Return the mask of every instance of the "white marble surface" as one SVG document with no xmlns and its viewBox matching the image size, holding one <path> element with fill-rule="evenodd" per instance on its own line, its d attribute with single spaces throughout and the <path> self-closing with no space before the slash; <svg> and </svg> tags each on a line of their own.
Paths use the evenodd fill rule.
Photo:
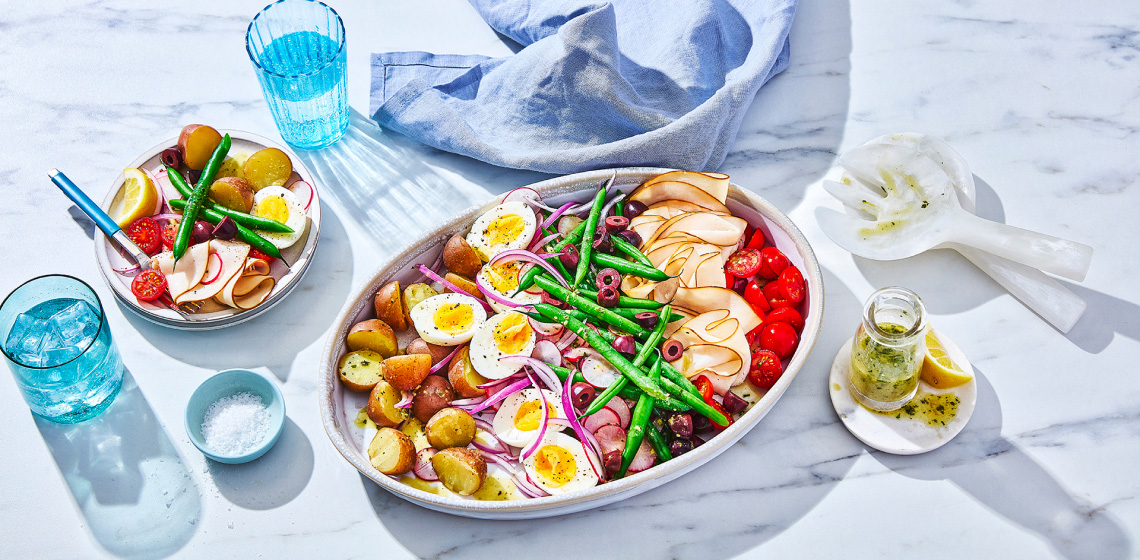
<svg viewBox="0 0 1140 560">
<path fill-rule="evenodd" d="M 101 420 L 69 428 L 34 422 L 9 376 L 0 374 L 0 408 L 5 457 L 0 463 L 0 554 L 4 558 L 175 557 L 373 558 L 618 557 L 728 558 L 733 557 L 1126 558 L 1140 556 L 1140 376 L 1140 251 L 1136 250 L 1140 119 L 1140 5 L 1133 2 L 942 2 L 802 0 L 793 32 L 791 67 L 759 93 L 723 170 L 786 210 L 810 238 L 824 268 L 827 293 L 825 324 L 817 350 L 791 389 L 759 426 L 721 457 L 673 483 L 615 506 L 562 518 L 522 522 L 478 522 L 429 512 L 385 494 L 338 457 L 319 425 L 314 394 L 317 359 L 327 326 L 354 285 L 422 221 L 538 178 L 534 173 L 498 169 L 381 134 L 351 140 L 373 143 L 376 180 L 327 186 L 325 223 L 315 265 L 291 299 L 252 323 L 219 332 L 190 335 L 150 325 L 111 304 L 110 324 L 135 384 Z M 105 2 L 6 3 L 0 20 L 0 256 L 0 294 L 41 273 L 69 273 L 95 283 L 104 302 L 113 301 L 96 271 L 89 231 L 68 216 L 69 203 L 43 174 L 57 166 L 98 199 L 124 164 L 186 123 L 196 122 L 277 135 L 242 47 L 246 24 L 264 0 L 195 2 L 161 7 L 113 0 Z M 907 130 L 942 136 L 964 155 L 978 178 L 980 215 L 1088 243 L 1097 250 L 1086 282 L 1067 285 L 1090 303 L 1085 317 L 1067 336 L 1055 331 L 953 252 L 943 251 L 889 264 L 853 258 L 829 242 L 812 222 L 815 206 L 833 203 L 818 185 L 841 151 L 884 133 Z M 900 458 L 870 451 L 844 430 L 831 408 L 825 379 L 836 348 L 855 329 L 860 304 L 876 287 L 903 284 L 923 294 L 936 326 L 954 337 L 980 372 L 977 410 L 959 439 L 928 455 Z M 182 417 L 187 395 L 212 371 L 235 366 L 260 368 L 281 380 L 290 418 L 279 445 L 257 463 L 235 467 L 207 463 L 185 436 Z M 504 55 L 511 52 L 464 1 L 388 2 L 334 2 L 348 27 L 351 104 L 366 110 L 369 53 L 399 49 Z M 325 174 L 354 163 L 329 156 L 310 158 Z M 436 197 L 422 206 L 410 193 L 426 191 Z"/>
</svg>

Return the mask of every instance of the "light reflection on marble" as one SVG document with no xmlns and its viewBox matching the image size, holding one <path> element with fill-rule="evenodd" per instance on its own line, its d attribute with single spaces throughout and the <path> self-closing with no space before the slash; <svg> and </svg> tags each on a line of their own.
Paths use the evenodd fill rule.
<svg viewBox="0 0 1140 560">
<path fill-rule="evenodd" d="M 491 167 L 375 130 L 357 139 L 387 159 L 387 181 L 331 186 L 317 264 L 289 300 L 249 325 L 194 336 L 158 328 L 109 305 L 112 330 L 149 409 L 201 496 L 196 524 L 140 556 L 465 558 L 496 556 L 680 558 L 859 556 L 1124 558 L 1140 555 L 1140 476 L 1140 406 L 1140 253 L 1135 249 L 1140 108 L 1140 9 L 1135 3 L 830 1 L 802 0 L 792 34 L 792 65 L 759 93 L 722 170 L 790 213 L 813 244 L 825 272 L 826 318 L 817 349 L 790 390 L 758 427 L 720 457 L 671 484 L 606 508 L 550 520 L 495 522 L 460 519 L 424 510 L 388 495 L 351 468 L 328 443 L 318 420 L 314 383 L 324 332 L 351 289 L 406 239 L 421 219 L 542 178 L 539 174 Z M 113 300 L 99 280 L 86 227 L 42 173 L 57 166 L 98 199 L 124 164 L 191 121 L 277 136 L 243 49 L 245 25 L 266 0 L 149 5 L 114 0 L 13 4 L 0 20 L 0 123 L 0 256 L 0 294 L 36 275 L 62 271 L 92 281 L 105 303 Z M 811 220 L 815 206 L 836 204 L 819 186 L 839 152 L 884 133 L 908 130 L 940 135 L 966 157 L 979 182 L 979 215 L 1091 244 L 1097 251 L 1086 283 L 1063 283 L 1090 303 L 1085 316 L 1067 336 L 1056 332 L 952 251 L 936 251 L 892 264 L 853 258 L 829 242 Z M 860 302 L 876 288 L 901 282 L 923 295 L 936 327 L 952 334 L 984 376 L 974 417 L 959 438 L 927 456 L 895 457 L 870 452 L 846 432 L 830 407 L 825 380 L 832 355 L 858 324 Z M 0 534 L 4 558 L 139 556 L 131 548 L 109 546 L 72 490 L 54 438 L 37 428 L 12 382 L 0 380 L 0 413 L 9 459 L 0 463 Z M 181 420 L 187 394 L 212 371 L 232 366 L 261 368 L 281 379 L 292 425 L 284 445 L 245 472 L 209 465 L 187 440 Z M 359 111 L 367 107 L 368 59 L 371 52 L 402 50 L 508 55 L 511 51 L 463 0 L 427 2 L 334 2 L 349 31 L 350 101 Z M 419 187 L 431 189 L 441 206 L 425 209 L 399 198 Z M 383 221 L 399 205 L 421 213 Z M 314 153 L 306 161 L 316 168 L 333 160 Z"/>
</svg>

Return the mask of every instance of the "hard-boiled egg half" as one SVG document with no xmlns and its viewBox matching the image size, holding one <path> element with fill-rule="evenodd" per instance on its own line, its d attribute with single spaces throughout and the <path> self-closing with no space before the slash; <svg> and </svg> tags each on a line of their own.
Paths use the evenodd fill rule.
<svg viewBox="0 0 1140 560">
<path fill-rule="evenodd" d="M 271 219 L 284 224 L 293 230 L 293 233 L 277 233 L 260 230 L 256 232 L 280 250 L 291 246 L 299 240 L 304 233 L 307 225 L 307 219 L 304 207 L 293 192 L 281 186 L 266 186 L 254 194 L 254 203 L 249 213 L 264 218 Z"/>
<path fill-rule="evenodd" d="M 478 328 L 471 339 L 469 354 L 473 366 L 478 373 L 487 379 L 503 379 L 516 373 L 522 368 L 523 364 L 511 361 L 499 361 L 505 356 L 530 356 L 536 344 L 536 334 L 528 321 L 528 317 L 518 312 L 509 311 L 494 315 Z"/>
<path fill-rule="evenodd" d="M 590 488 L 598 484 L 598 479 L 587 458 L 585 450 L 581 442 L 561 432 L 548 431 L 536 451 L 528 458 L 523 461 L 523 466 L 532 481 L 551 494 L 561 494 Z"/>
<path fill-rule="evenodd" d="M 456 346 L 471 340 L 476 331 L 487 319 L 485 309 L 476 299 L 462 294 L 454 293 L 444 293 L 424 299 L 410 310 L 409 315 L 420 338 L 429 343 L 442 346 Z"/>
<path fill-rule="evenodd" d="M 466 237 L 466 241 L 480 256 L 485 263 L 496 255 L 506 250 L 527 248 L 532 241 L 537 225 L 537 219 L 532 209 L 525 202 L 506 202 L 491 209 L 482 215 L 475 221 Z"/>
<path fill-rule="evenodd" d="M 539 389 L 529 388 L 513 394 L 506 398 L 492 421 L 492 426 L 497 437 L 507 444 L 521 448 L 536 439 L 541 424 L 542 412 Z M 560 397 L 551 390 L 541 389 L 547 401 L 548 419 L 565 418 L 560 403 Z"/>
<path fill-rule="evenodd" d="M 511 261 L 493 265 L 489 264 L 482 266 L 478 274 L 480 283 L 498 296 L 520 305 L 536 304 L 542 302 L 541 293 L 531 293 L 521 290 L 517 295 L 513 295 L 519 286 L 520 273 L 525 269 L 525 263 L 521 261 Z M 488 296 L 487 300 L 493 309 L 499 312 L 507 311 L 511 308 L 496 301 Z"/>
</svg>

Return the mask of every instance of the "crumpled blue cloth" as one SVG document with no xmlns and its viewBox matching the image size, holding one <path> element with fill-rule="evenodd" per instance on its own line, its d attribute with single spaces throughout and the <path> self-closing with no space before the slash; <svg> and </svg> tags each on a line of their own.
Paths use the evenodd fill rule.
<svg viewBox="0 0 1140 560">
<path fill-rule="evenodd" d="M 788 65 L 788 35 L 795 9 L 795 0 L 616 0 L 605 4 L 586 0 L 470 0 L 492 28 L 526 47 L 512 56 L 499 58 L 406 52 L 372 55 L 371 116 L 381 125 L 432 146 L 502 166 L 554 173 L 569 173 L 598 168 L 647 165 L 711 171 L 720 166 L 736 137 L 743 115 L 760 87 Z"/>
</svg>

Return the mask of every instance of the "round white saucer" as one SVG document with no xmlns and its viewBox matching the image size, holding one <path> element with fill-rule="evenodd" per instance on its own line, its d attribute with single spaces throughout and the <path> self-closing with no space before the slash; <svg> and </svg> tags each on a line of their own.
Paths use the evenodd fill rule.
<svg viewBox="0 0 1140 560">
<path fill-rule="evenodd" d="M 931 427 L 921 420 L 872 412 L 857 402 L 852 395 L 849 383 L 850 355 L 853 339 L 848 339 L 841 347 L 833 363 L 829 379 L 829 391 L 834 408 L 848 430 L 858 439 L 870 447 L 892 454 L 909 455 L 927 452 L 942 446 L 962 431 L 971 416 L 975 407 L 977 392 L 976 378 L 958 387 L 939 390 L 920 380 L 919 393 L 943 394 L 954 393 L 960 400 L 957 413 L 945 426 Z M 965 355 L 955 343 L 940 332 L 938 336 L 951 360 L 967 371 L 973 372 L 973 368 Z"/>
</svg>

